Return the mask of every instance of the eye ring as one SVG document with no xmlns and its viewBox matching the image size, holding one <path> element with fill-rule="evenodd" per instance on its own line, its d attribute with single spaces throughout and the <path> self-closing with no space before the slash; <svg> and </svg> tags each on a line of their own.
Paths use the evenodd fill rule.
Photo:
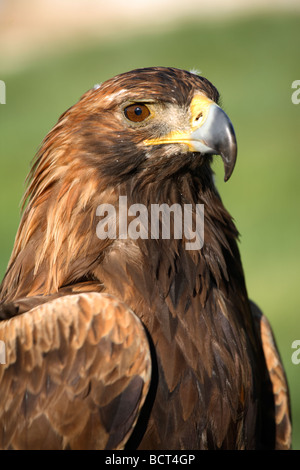
<svg viewBox="0 0 300 470">
<path fill-rule="evenodd" d="M 128 106 L 124 109 L 124 113 L 126 118 L 132 122 L 141 122 L 145 120 L 150 115 L 150 111 L 148 107 L 145 104 L 141 103 L 136 103 Z"/>
</svg>

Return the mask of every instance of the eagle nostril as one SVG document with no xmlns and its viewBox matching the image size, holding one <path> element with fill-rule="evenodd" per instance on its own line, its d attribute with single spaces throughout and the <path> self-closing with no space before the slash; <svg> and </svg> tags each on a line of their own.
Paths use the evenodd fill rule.
<svg viewBox="0 0 300 470">
<path fill-rule="evenodd" d="M 200 120 L 201 121 L 203 117 L 203 113 L 201 111 L 195 119 L 195 122 L 198 122 Z"/>
</svg>

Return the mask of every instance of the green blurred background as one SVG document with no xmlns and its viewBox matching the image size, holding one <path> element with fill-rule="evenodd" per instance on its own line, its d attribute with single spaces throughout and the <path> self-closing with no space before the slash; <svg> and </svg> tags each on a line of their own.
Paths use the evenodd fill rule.
<svg viewBox="0 0 300 470">
<path fill-rule="evenodd" d="M 76 26 L 57 42 L 49 41 L 51 47 L 44 41 L 40 50 L 35 43 L 31 55 L 22 44 L 22 28 L 17 25 L 21 36 L 19 57 L 9 41 L 9 35 L 1 37 L 0 66 L 0 79 L 6 82 L 6 105 L 0 105 L 0 278 L 4 275 L 20 217 L 20 203 L 30 163 L 43 138 L 55 123 L 62 112 L 76 101 L 86 90 L 118 73 L 139 67 L 158 65 L 200 70 L 220 91 L 224 108 L 235 126 L 239 149 L 237 166 L 229 183 L 223 183 L 223 169 L 219 157 L 215 158 L 214 166 L 219 190 L 226 206 L 234 218 L 241 234 L 240 247 L 250 296 L 257 302 L 271 321 L 286 369 L 291 393 L 293 424 L 293 449 L 300 449 L 300 366 L 292 363 L 292 341 L 300 339 L 299 302 L 299 233 L 300 160 L 299 145 L 300 106 L 292 103 L 292 82 L 300 79 L 300 9 L 271 11 L 267 5 L 264 10 L 222 15 L 215 17 L 207 9 L 202 15 L 200 7 L 194 15 L 193 8 L 170 21 L 153 20 L 153 8 L 158 8 L 156 3 L 148 5 L 151 21 L 147 21 L 147 8 L 138 16 L 135 2 L 128 1 L 127 5 L 135 14 L 128 28 L 122 28 L 122 19 L 110 17 L 105 33 L 97 35 L 94 18 L 93 34 L 82 30 L 76 35 Z M 13 16 L 6 16 L 5 2 L 0 1 L 0 20 L 8 32 L 15 27 Z M 129 23 L 130 14 L 125 17 Z"/>
</svg>

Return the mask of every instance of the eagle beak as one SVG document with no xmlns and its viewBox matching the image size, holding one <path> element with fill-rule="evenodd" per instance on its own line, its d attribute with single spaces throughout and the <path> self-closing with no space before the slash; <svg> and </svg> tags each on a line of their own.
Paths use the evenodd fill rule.
<svg viewBox="0 0 300 470">
<path fill-rule="evenodd" d="M 200 94 L 193 97 L 190 106 L 190 122 L 188 126 L 188 130 L 176 130 L 163 137 L 145 140 L 144 145 L 179 144 L 186 144 L 191 152 L 199 152 L 203 154 L 209 154 L 220 155 L 223 161 L 225 173 L 224 181 L 228 181 L 233 171 L 235 165 L 237 154 L 237 144 L 233 126 L 227 114 L 214 102 L 205 96 Z"/>
<path fill-rule="evenodd" d="M 189 137 L 191 150 L 207 154 L 221 155 L 224 165 L 225 175 L 224 180 L 227 181 L 230 177 L 233 171 L 235 165 L 237 154 L 237 144 L 233 126 L 227 114 L 217 105 L 213 102 L 211 102 L 203 114 L 203 118 L 198 126 L 194 125 Z M 199 115 L 199 109 L 197 105 Z M 195 109 L 193 113 L 195 115 Z"/>
</svg>

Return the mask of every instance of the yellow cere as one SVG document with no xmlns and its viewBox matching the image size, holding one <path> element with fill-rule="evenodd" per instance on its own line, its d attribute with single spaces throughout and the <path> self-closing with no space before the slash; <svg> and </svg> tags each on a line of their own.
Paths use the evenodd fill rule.
<svg viewBox="0 0 300 470">
<path fill-rule="evenodd" d="M 197 128 L 201 127 L 204 123 L 207 117 L 210 105 L 215 104 L 215 103 L 204 95 L 198 94 L 193 97 L 191 102 L 190 109 L 191 113 L 190 122 L 190 126 L 191 126 L 189 131 L 184 130 L 184 131 L 177 130 L 173 131 L 169 134 L 161 138 L 148 139 L 144 141 L 144 145 L 148 146 L 153 145 L 158 145 L 172 143 L 183 143 L 187 145 L 192 149 L 193 148 L 193 144 L 190 137 L 192 132 Z"/>
<path fill-rule="evenodd" d="M 194 96 L 191 102 L 190 108 L 191 112 L 191 130 L 192 132 L 195 128 L 199 128 L 205 121 L 207 117 L 210 105 L 215 104 L 215 103 L 204 95 L 199 94 Z"/>
</svg>

